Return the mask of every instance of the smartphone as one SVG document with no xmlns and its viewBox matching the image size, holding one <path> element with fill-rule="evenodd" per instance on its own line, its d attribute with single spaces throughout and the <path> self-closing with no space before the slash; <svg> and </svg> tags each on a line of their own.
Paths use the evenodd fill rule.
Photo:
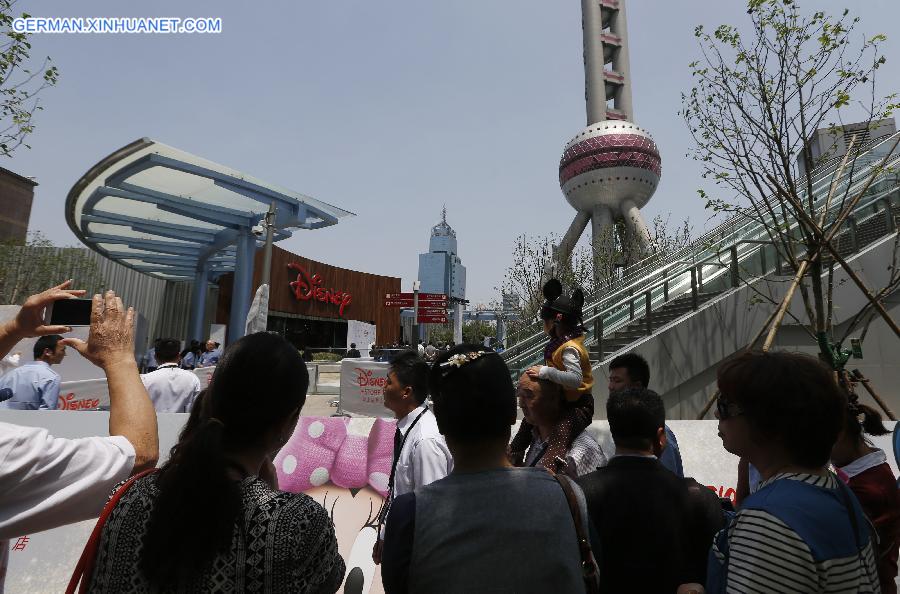
<svg viewBox="0 0 900 594">
<path fill-rule="evenodd" d="M 92 299 L 86 299 L 72 298 L 59 300 L 52 303 L 47 307 L 45 315 L 45 324 L 50 325 L 81 326 L 89 326 L 92 307 Z"/>
</svg>

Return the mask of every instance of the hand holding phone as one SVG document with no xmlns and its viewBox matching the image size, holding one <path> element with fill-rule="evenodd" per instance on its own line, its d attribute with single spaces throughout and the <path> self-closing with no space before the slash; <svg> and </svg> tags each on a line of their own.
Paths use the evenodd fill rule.
<svg viewBox="0 0 900 594">
<path fill-rule="evenodd" d="M 85 294 L 85 290 L 78 290 L 70 289 L 73 280 L 69 280 L 59 285 L 51 288 L 41 293 L 31 296 L 25 301 L 16 317 L 4 326 L 4 332 L 17 341 L 24 338 L 68 332 L 72 329 L 65 325 L 48 325 L 45 321 L 45 310 L 51 304 L 58 301 L 81 297 Z"/>
<path fill-rule="evenodd" d="M 45 316 L 45 323 L 51 326 L 55 326 L 59 325 L 71 327 L 78 326 L 90 326 L 92 303 L 92 299 L 78 298 L 70 298 L 52 302 L 47 306 Z"/>
</svg>

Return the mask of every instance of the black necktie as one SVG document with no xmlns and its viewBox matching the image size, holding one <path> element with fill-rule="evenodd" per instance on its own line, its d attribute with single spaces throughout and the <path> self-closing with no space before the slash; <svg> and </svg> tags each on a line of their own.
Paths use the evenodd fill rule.
<svg viewBox="0 0 900 594">
<path fill-rule="evenodd" d="M 393 448 L 393 457 L 391 471 L 388 484 L 389 491 L 392 490 L 394 483 L 396 468 L 400 455 L 403 439 L 403 435 L 397 427 L 395 430 Z"/>
<path fill-rule="evenodd" d="M 398 462 L 403 441 L 403 435 L 399 429 L 395 429 L 394 440 L 393 458 L 388 485 L 388 492 L 380 510 L 378 516 L 379 524 L 383 524 L 386 519 L 389 508 L 393 498 L 393 490 L 396 468 Z"/>
</svg>

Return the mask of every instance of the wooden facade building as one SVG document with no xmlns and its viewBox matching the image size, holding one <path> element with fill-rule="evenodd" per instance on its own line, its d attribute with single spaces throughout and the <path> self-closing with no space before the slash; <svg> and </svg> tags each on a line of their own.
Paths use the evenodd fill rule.
<svg viewBox="0 0 900 594">
<path fill-rule="evenodd" d="M 277 331 L 297 345 L 317 349 L 346 349 L 346 321 L 353 320 L 374 323 L 377 329 L 376 342 L 380 344 L 394 343 L 400 340 L 400 324 L 399 309 L 383 307 L 384 297 L 386 293 L 400 293 L 401 279 L 345 269 L 308 259 L 273 245 L 270 281 L 269 318 L 268 329 Z M 220 277 L 216 319 L 217 323 L 227 324 L 232 295 L 233 273 Z M 264 255 L 263 250 L 258 250 L 255 257 L 253 287 L 260 285 Z"/>
</svg>

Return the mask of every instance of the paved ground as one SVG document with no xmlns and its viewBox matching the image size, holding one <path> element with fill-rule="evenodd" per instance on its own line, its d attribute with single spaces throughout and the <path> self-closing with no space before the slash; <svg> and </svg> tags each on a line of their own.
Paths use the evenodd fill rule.
<svg viewBox="0 0 900 594">
<path fill-rule="evenodd" d="M 302 410 L 302 416 L 330 416 L 336 412 L 336 408 L 331 406 L 331 402 L 337 400 L 338 394 L 308 394 L 305 405 Z"/>
</svg>

